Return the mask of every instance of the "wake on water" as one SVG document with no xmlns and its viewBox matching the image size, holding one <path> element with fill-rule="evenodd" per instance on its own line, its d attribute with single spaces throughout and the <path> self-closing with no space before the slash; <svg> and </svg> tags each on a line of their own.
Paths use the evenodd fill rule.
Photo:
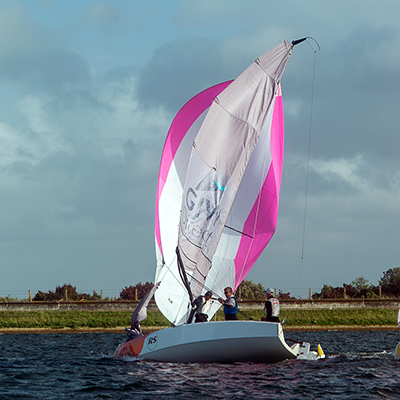
<svg viewBox="0 0 400 400">
<path fill-rule="evenodd" d="M 0 399 L 20 398 L 41 399 L 88 399 L 99 398 L 128 399 L 151 399 L 157 396 L 166 399 L 188 399 L 204 397 L 219 399 L 283 399 L 386 399 L 400 398 L 400 367 L 393 355 L 393 350 L 400 338 L 398 332 L 348 332 L 333 331 L 329 332 L 287 332 L 292 339 L 321 343 L 327 359 L 315 361 L 288 360 L 275 364 L 242 363 L 228 364 L 181 364 L 140 361 L 133 359 L 113 360 L 112 354 L 125 335 L 108 333 L 20 335 L 0 335 Z"/>
</svg>

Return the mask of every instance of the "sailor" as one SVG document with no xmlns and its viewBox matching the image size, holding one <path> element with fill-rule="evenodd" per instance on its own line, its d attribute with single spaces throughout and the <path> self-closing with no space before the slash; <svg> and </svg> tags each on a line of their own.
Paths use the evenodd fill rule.
<svg viewBox="0 0 400 400">
<path fill-rule="evenodd" d="M 264 292 L 267 298 L 267 300 L 265 303 L 264 310 L 265 316 L 262 320 L 273 322 L 280 322 L 279 319 L 280 305 L 278 299 L 274 298 L 274 293 L 272 288 L 269 288 Z"/>
<path fill-rule="evenodd" d="M 125 332 L 126 331 L 128 336 L 127 337 L 126 341 L 129 341 L 141 336 L 143 336 L 143 334 L 140 325 L 138 321 L 132 321 L 131 328 L 125 328 Z"/>
<path fill-rule="evenodd" d="M 204 296 L 200 296 L 194 301 L 195 305 L 195 323 L 200 322 L 207 322 L 208 320 L 208 314 L 210 310 L 212 304 L 211 300 L 212 296 L 212 292 L 211 291 L 207 291 Z"/>
<path fill-rule="evenodd" d="M 224 308 L 225 320 L 238 320 L 237 316 L 238 308 L 238 304 L 237 300 L 233 294 L 233 291 L 231 287 L 227 287 L 224 289 L 224 293 L 226 297 L 226 301 L 221 298 L 218 299 L 219 302 L 224 305 Z"/>
</svg>

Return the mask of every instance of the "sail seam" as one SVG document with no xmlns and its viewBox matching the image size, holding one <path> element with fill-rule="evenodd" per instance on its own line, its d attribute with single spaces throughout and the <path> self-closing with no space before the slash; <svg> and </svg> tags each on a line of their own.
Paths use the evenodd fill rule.
<svg viewBox="0 0 400 400">
<path fill-rule="evenodd" d="M 274 78 L 269 74 L 268 73 L 263 67 L 261 64 L 261 62 L 259 58 L 258 58 L 254 61 L 254 65 L 255 63 L 268 77 L 276 83 L 278 83 L 276 79 Z"/>
<path fill-rule="evenodd" d="M 242 119 L 237 116 L 233 114 L 223 106 L 217 96 L 214 100 L 214 104 L 215 103 L 222 108 L 225 112 L 238 121 L 242 122 L 248 126 L 254 131 L 258 134 L 259 134 L 259 130 L 247 121 Z"/>
<path fill-rule="evenodd" d="M 279 84 L 280 81 L 279 81 L 272 77 L 271 76 L 262 66 L 260 58 L 257 58 L 254 62 L 255 64 L 259 66 L 264 73 L 272 80 L 277 84 Z M 286 55 L 285 58 L 283 58 L 279 64 L 279 67 L 275 69 L 277 70 L 280 69 L 281 65 L 285 63 L 286 63 Z M 289 49 L 288 49 L 287 53 L 290 56 L 291 51 L 293 46 Z"/>
</svg>

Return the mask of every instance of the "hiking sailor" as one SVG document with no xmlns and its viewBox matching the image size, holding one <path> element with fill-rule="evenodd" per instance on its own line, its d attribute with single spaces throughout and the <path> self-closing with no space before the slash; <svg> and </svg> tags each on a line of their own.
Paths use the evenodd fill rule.
<svg viewBox="0 0 400 400">
<path fill-rule="evenodd" d="M 137 321 L 133 321 L 130 328 L 125 328 L 125 332 L 126 331 L 128 336 L 126 340 L 127 341 L 133 340 L 134 339 L 138 337 L 143 335 L 140 325 L 141 324 Z"/>
</svg>

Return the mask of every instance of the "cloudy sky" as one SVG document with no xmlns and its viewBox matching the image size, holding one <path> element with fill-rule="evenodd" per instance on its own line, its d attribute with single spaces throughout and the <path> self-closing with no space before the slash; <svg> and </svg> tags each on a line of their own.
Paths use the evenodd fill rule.
<svg viewBox="0 0 400 400">
<path fill-rule="evenodd" d="M 348 1 L 190 0 L 97 0 L 74 1 L 52 0 L 0 0 L 0 296 L 27 297 L 28 289 L 32 292 L 54 290 L 56 285 L 71 283 L 81 292 L 103 291 L 105 296 L 117 296 L 124 286 L 154 280 L 155 260 L 153 225 L 157 176 L 163 143 L 171 121 L 181 106 L 196 93 L 214 84 L 234 78 L 256 58 L 283 40 L 313 36 L 322 47 L 317 54 L 306 42 L 295 48 L 282 82 L 285 110 L 286 150 L 277 233 L 247 278 L 286 291 L 308 295 L 308 288 L 318 292 L 325 283 L 338 286 L 363 276 L 375 285 L 387 269 L 400 265 L 400 161 L 400 96 L 400 2 L 393 0 Z M 306 221 L 303 252 L 303 240 L 307 157 L 309 144 L 314 60 L 315 72 Z"/>
</svg>

